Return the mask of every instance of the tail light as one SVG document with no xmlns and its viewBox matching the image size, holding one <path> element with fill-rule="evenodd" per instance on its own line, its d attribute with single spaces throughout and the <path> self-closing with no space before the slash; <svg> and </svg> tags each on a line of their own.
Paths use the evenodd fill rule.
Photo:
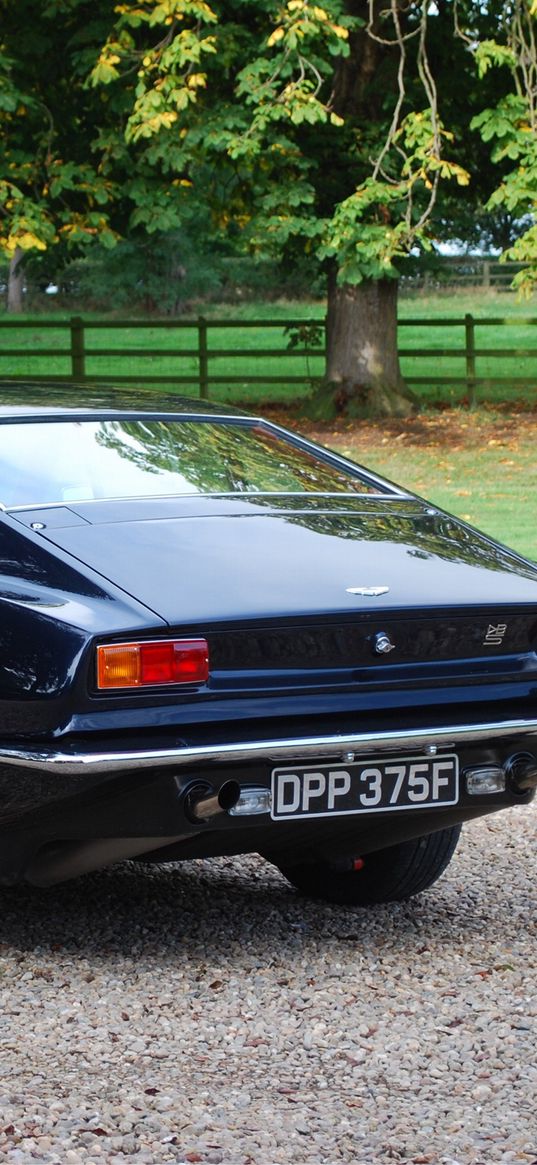
<svg viewBox="0 0 537 1165">
<path fill-rule="evenodd" d="M 97 646 L 97 686 L 99 690 L 124 689 L 167 685 L 201 683 L 206 682 L 209 676 L 209 666 L 208 645 L 206 639 L 163 640 L 109 644 Z"/>
</svg>

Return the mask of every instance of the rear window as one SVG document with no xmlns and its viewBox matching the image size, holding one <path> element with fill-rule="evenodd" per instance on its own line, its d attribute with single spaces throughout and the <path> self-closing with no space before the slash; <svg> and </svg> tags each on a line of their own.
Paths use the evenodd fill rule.
<svg viewBox="0 0 537 1165">
<path fill-rule="evenodd" d="M 304 447 L 268 426 L 257 423 L 142 418 L 136 419 L 77 420 L 16 422 L 0 425 L 0 502 L 6 507 L 103 499 L 185 494 L 380 492 L 366 476 L 338 464 L 324 451 Z"/>
</svg>

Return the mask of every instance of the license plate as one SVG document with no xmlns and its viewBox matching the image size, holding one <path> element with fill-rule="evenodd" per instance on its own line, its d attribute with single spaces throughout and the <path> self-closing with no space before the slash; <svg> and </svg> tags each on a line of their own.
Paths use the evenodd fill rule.
<svg viewBox="0 0 537 1165">
<path fill-rule="evenodd" d="M 324 817 L 372 812 L 406 810 L 457 804 L 459 789 L 459 768 L 457 755 L 450 754 L 433 757 L 371 758 L 343 766 L 334 764 L 275 768 L 272 773 L 272 819 L 284 819 Z"/>
</svg>

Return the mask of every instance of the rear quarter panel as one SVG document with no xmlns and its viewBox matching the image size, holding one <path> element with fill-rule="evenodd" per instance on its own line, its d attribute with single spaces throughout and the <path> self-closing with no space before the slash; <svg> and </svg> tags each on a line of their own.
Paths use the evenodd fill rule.
<svg viewBox="0 0 537 1165">
<path fill-rule="evenodd" d="M 82 656 L 95 636 L 115 632 L 135 633 L 145 629 L 160 629 L 164 622 L 142 606 L 82 567 L 76 568 L 61 551 L 55 552 L 46 547 L 32 531 L 24 532 L 4 513 L 0 518 L 0 735 L 45 732 L 60 726 L 68 714 L 69 697 Z"/>
</svg>

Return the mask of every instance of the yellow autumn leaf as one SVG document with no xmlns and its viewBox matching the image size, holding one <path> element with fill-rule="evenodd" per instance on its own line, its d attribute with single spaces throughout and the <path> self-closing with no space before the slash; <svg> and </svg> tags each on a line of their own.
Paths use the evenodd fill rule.
<svg viewBox="0 0 537 1165">
<path fill-rule="evenodd" d="M 330 115 L 330 121 L 332 125 L 339 127 L 344 125 L 344 119 L 335 113 L 333 111 Z"/>
<path fill-rule="evenodd" d="M 46 251 L 46 244 L 31 231 L 23 231 L 15 237 L 14 247 L 17 246 L 24 250 L 36 249 L 42 251 Z"/>
<path fill-rule="evenodd" d="M 335 33 L 340 39 L 349 39 L 349 31 L 344 27 L 334 23 L 331 23 L 330 26 L 331 31 Z"/>
<path fill-rule="evenodd" d="M 274 31 L 268 39 L 267 43 L 267 47 L 271 47 L 279 42 L 284 38 L 285 34 L 284 28 L 280 26 L 274 30 Z"/>
<path fill-rule="evenodd" d="M 468 186 L 470 181 L 470 175 L 464 168 L 452 162 L 445 161 L 441 167 L 442 175 L 451 178 L 455 178 L 458 185 L 464 186 Z"/>
</svg>

